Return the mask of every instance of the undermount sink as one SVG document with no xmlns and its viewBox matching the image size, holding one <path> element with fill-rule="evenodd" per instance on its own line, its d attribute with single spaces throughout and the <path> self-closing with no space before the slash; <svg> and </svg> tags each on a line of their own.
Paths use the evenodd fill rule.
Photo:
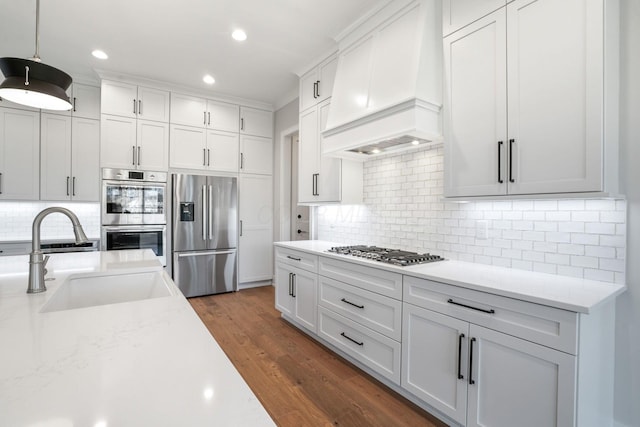
<svg viewBox="0 0 640 427">
<path fill-rule="evenodd" d="M 69 277 L 60 287 L 43 307 L 41 313 L 82 308 L 165 297 L 174 295 L 160 270 L 153 272 L 146 272 L 111 275 L 76 277 Z"/>
</svg>

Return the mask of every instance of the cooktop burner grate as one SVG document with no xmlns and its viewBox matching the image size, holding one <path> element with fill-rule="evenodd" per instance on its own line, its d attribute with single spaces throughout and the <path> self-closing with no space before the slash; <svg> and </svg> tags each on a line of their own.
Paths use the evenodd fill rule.
<svg viewBox="0 0 640 427">
<path fill-rule="evenodd" d="M 376 247 L 378 246 L 356 245 L 354 246 L 346 246 L 332 247 L 328 252 L 344 255 L 349 255 L 369 259 L 400 266 L 405 266 L 440 261 L 445 260 L 440 256 L 427 253 L 423 254 L 395 249 Z"/>
</svg>

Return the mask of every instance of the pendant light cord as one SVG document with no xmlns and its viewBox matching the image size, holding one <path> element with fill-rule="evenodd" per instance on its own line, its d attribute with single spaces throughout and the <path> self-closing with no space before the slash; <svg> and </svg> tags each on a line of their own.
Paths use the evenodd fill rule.
<svg viewBox="0 0 640 427">
<path fill-rule="evenodd" d="M 40 10 L 40 0 L 36 0 L 36 34 L 35 49 L 35 53 L 33 59 L 34 60 L 38 62 L 40 62 L 39 50 L 40 39 L 39 24 L 40 18 L 39 20 Z"/>
</svg>

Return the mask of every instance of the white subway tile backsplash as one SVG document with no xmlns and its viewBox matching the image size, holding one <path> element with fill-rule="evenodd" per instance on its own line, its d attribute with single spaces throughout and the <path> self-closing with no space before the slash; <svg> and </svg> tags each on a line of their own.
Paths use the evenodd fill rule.
<svg viewBox="0 0 640 427">
<path fill-rule="evenodd" d="M 364 164 L 364 205 L 352 206 L 321 206 L 318 210 L 318 233 L 320 239 L 346 243 L 372 244 L 399 247 L 409 250 L 438 253 L 448 258 L 478 263 L 598 280 L 624 282 L 624 271 L 626 228 L 626 202 L 622 200 L 541 200 L 481 201 L 465 203 L 443 201 L 443 149 L 439 147 L 371 160 Z M 479 219 L 488 221 L 488 239 L 478 239 L 476 235 L 476 223 Z"/>
</svg>

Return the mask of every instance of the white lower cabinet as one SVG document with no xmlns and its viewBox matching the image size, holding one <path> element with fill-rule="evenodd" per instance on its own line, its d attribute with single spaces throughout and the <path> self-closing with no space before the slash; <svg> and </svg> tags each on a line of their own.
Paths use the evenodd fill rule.
<svg viewBox="0 0 640 427">
<path fill-rule="evenodd" d="M 289 316 L 300 325 L 317 334 L 317 291 L 318 279 L 316 274 L 292 266 L 279 263 L 276 267 L 276 308 Z"/>
<path fill-rule="evenodd" d="M 574 392 L 576 361 L 575 356 L 429 310 L 404 303 L 402 387 L 462 425 L 473 426 L 574 426 Z"/>
</svg>

